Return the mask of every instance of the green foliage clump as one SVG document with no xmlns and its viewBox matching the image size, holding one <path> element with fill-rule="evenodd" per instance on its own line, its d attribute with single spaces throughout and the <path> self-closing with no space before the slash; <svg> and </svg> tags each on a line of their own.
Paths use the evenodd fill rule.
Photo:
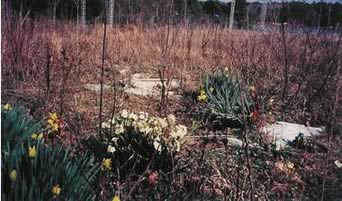
<svg viewBox="0 0 342 201">
<path fill-rule="evenodd" d="M 253 101 L 248 98 L 243 88 L 241 88 L 239 81 L 234 75 L 221 72 L 205 75 L 203 79 L 203 87 L 198 98 L 199 101 L 203 102 L 203 107 L 202 111 L 205 111 L 209 117 L 214 119 L 220 122 L 223 127 L 241 127 L 243 124 L 243 113 L 245 113 L 246 117 L 250 115 L 250 109 L 253 105 Z"/>
<path fill-rule="evenodd" d="M 93 190 L 96 172 L 97 174 L 99 167 L 92 156 L 88 154 L 75 155 L 63 146 L 52 146 L 44 143 L 43 134 L 35 134 L 42 130 L 41 122 L 37 122 L 27 116 L 23 110 L 19 108 L 6 108 L 2 107 L 1 114 L 1 131 L 2 135 L 1 146 L 1 159 L 2 183 L 1 196 L 3 200 L 25 200 L 42 201 L 55 199 L 62 200 L 95 200 L 95 194 Z"/>
</svg>

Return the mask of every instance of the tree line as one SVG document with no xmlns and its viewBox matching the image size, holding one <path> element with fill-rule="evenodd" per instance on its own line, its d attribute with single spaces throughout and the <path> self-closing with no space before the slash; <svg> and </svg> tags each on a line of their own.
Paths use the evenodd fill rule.
<svg viewBox="0 0 342 201">
<path fill-rule="evenodd" d="M 44 16 L 49 16 L 58 20 L 77 20 L 80 15 L 82 2 L 86 2 L 85 15 L 87 23 L 93 23 L 97 21 L 101 21 L 104 15 L 108 15 L 107 10 L 109 1 L 113 2 L 112 22 L 117 24 L 130 23 L 161 23 L 172 20 L 173 23 L 181 22 L 185 20 L 193 23 L 207 21 L 218 23 L 226 26 L 229 20 L 231 2 L 226 3 L 216 0 L 201 1 L 197 0 L 4 0 L 6 6 L 16 11 L 16 13 L 27 14 L 34 18 Z M 234 19 L 234 24 L 239 27 L 246 27 L 260 22 L 262 18 L 261 13 L 264 6 L 264 17 L 265 23 L 280 23 L 285 22 L 309 26 L 334 27 L 342 23 L 342 4 L 337 2 L 333 3 L 320 2 L 316 3 L 293 2 L 281 3 L 267 3 L 267 6 L 259 2 L 250 3 L 245 0 L 236 0 Z"/>
</svg>

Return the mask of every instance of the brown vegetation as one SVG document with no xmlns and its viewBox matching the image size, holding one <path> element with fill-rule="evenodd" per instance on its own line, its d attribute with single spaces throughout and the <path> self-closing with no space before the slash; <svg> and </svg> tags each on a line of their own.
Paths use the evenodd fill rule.
<svg viewBox="0 0 342 201">
<path fill-rule="evenodd" d="M 189 89 L 204 73 L 227 68 L 239 72 L 246 84 L 256 86 L 259 94 L 266 100 L 272 96 L 278 101 L 285 101 L 282 106 L 299 108 L 298 113 L 302 122 L 319 123 L 328 117 L 323 114 L 332 106 L 324 100 L 330 101 L 336 87 L 336 75 L 339 61 L 341 57 L 341 35 L 322 35 L 311 33 L 290 34 L 259 32 L 238 30 L 230 32 L 219 26 L 209 24 L 200 26 L 182 25 L 154 27 L 150 26 L 136 26 L 130 25 L 117 28 L 108 28 L 105 56 L 106 83 L 110 84 L 113 74 L 124 68 L 132 73 L 141 72 L 146 72 L 158 77 L 158 69 L 162 66 L 167 66 L 165 77 L 181 79 L 184 89 Z M 3 22 L 2 47 L 2 87 L 4 94 L 10 93 L 14 90 L 31 96 L 42 97 L 51 104 L 55 104 L 62 91 L 67 102 L 75 98 L 75 92 L 80 90 L 85 83 L 99 83 L 100 68 L 101 64 L 103 27 L 99 25 L 89 26 L 85 30 L 73 24 L 60 24 L 56 27 L 50 26 L 49 21 L 33 21 L 29 19 L 25 19 L 16 23 L 10 17 Z M 288 82 L 284 100 L 277 94 L 282 94 L 283 90 L 284 68 L 288 69 Z"/>
</svg>

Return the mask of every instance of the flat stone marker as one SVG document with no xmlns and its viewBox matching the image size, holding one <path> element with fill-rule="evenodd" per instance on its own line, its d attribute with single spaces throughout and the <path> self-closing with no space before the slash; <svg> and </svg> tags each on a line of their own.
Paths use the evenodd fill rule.
<svg viewBox="0 0 342 201">
<path fill-rule="evenodd" d="M 152 78 L 144 78 L 149 76 L 148 75 L 140 74 L 134 74 L 129 82 L 129 84 L 125 87 L 124 91 L 127 93 L 135 95 L 146 96 L 159 96 L 160 94 L 161 84 L 160 79 Z M 178 89 L 180 85 L 178 80 L 172 80 L 170 84 L 170 86 L 165 86 L 170 88 L 169 89 L 169 95 L 174 95 L 174 89 Z M 90 90 L 95 92 L 98 93 L 100 92 L 100 84 L 86 84 L 85 87 Z M 105 92 L 110 90 L 112 86 L 106 85 L 104 85 L 103 88 Z"/>
<path fill-rule="evenodd" d="M 283 148 L 289 143 L 287 142 L 291 142 L 301 133 L 306 137 L 310 138 L 311 137 L 319 136 L 320 135 L 324 132 L 325 128 L 323 127 L 312 127 L 299 124 L 284 122 L 279 121 L 273 124 L 269 124 L 265 126 L 262 130 L 264 132 L 270 137 L 272 137 L 275 141 L 276 146 L 279 148 Z"/>
</svg>

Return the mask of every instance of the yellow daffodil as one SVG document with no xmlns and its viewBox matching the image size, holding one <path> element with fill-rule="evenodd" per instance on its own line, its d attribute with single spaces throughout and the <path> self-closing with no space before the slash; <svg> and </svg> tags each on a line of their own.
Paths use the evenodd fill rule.
<svg viewBox="0 0 342 201">
<path fill-rule="evenodd" d="M 60 126 L 56 123 L 52 125 L 51 124 L 51 129 L 54 131 L 58 131 L 59 127 Z"/>
<path fill-rule="evenodd" d="M 198 98 L 197 98 L 199 102 L 205 102 L 207 100 L 207 96 L 205 95 L 200 95 L 202 96 L 198 96 Z"/>
<path fill-rule="evenodd" d="M 204 90 L 200 90 L 200 94 L 197 98 L 198 101 L 201 102 L 205 102 L 207 100 L 207 96 Z"/>
<path fill-rule="evenodd" d="M 40 133 L 37 137 L 38 140 L 41 140 L 43 137 L 44 136 L 43 133 Z"/>
<path fill-rule="evenodd" d="M 61 190 L 62 189 L 58 186 L 60 185 L 57 185 L 52 188 L 52 193 L 56 196 L 60 194 Z"/>
<path fill-rule="evenodd" d="M 12 182 L 16 181 L 17 175 L 17 173 L 15 169 L 13 169 L 9 174 L 10 179 Z"/>
<path fill-rule="evenodd" d="M 112 160 L 109 158 L 104 158 L 102 162 L 102 169 L 105 170 L 111 170 L 112 166 Z"/>
<path fill-rule="evenodd" d="M 35 140 L 41 140 L 43 137 L 43 133 L 37 134 L 38 133 L 33 133 L 31 136 L 32 139 Z"/>
<path fill-rule="evenodd" d="M 3 108 L 3 109 L 8 111 L 12 109 L 12 105 L 9 103 L 8 103 L 4 105 Z"/>
<path fill-rule="evenodd" d="M 51 126 L 55 124 L 55 121 L 51 119 L 48 119 L 48 124 Z"/>
<path fill-rule="evenodd" d="M 33 133 L 31 136 L 32 139 L 35 140 L 38 138 L 38 134 L 37 133 Z"/>
<path fill-rule="evenodd" d="M 120 201 L 120 198 L 118 196 L 114 196 L 112 199 L 112 201 Z"/>
<path fill-rule="evenodd" d="M 49 125 L 53 132 L 54 131 L 58 131 L 59 127 L 58 121 L 58 117 L 57 113 L 53 112 L 54 113 L 49 113 L 49 117 L 48 121 L 47 121 Z"/>
<path fill-rule="evenodd" d="M 214 90 L 213 86 L 212 88 L 211 86 L 209 89 L 210 92 L 213 92 Z"/>
<path fill-rule="evenodd" d="M 30 158 L 34 158 L 37 154 L 37 152 L 35 146 L 30 147 L 28 148 L 29 156 Z"/>
<path fill-rule="evenodd" d="M 58 117 L 57 113 L 53 112 L 51 113 L 49 113 L 49 119 L 53 120 L 51 121 L 55 121 L 59 118 Z"/>
</svg>

